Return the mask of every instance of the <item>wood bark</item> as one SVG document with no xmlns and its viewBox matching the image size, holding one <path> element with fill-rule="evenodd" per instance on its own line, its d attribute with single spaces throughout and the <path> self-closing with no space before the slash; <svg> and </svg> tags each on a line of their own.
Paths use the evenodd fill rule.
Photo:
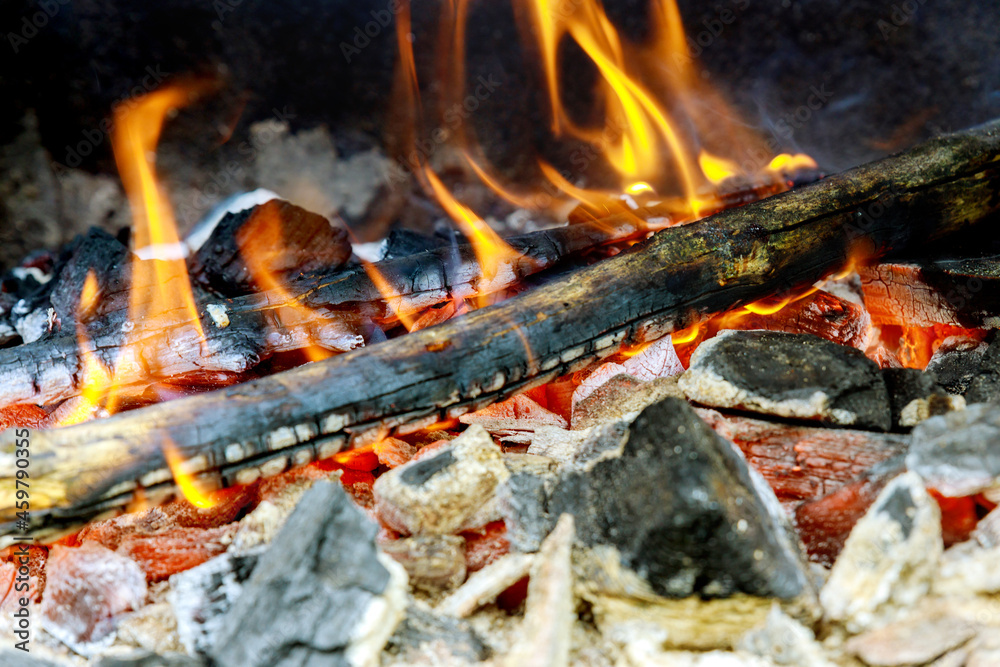
<svg viewBox="0 0 1000 667">
<path fill-rule="evenodd" d="M 872 257 L 920 244 L 932 244 L 1000 209 L 1000 120 L 989 124 L 927 142 L 900 155 L 864 165 L 806 187 L 714 215 L 695 224 L 667 229 L 630 250 L 505 302 L 434 327 L 245 384 L 153 406 L 64 429 L 32 433 L 32 525 L 38 534 L 125 504 L 139 485 L 170 484 L 162 447 L 171 441 L 188 460 L 188 467 L 227 485 L 366 441 L 407 423 L 425 423 L 478 408 L 572 371 L 615 352 L 623 344 L 652 340 L 719 312 L 813 282 L 841 268 L 854 256 Z M 0 518 L 11 523 L 16 519 L 14 485 L 7 480 L 0 495 Z M 10 430 L 0 436 L 4 475 L 13 473 L 15 434 Z"/>
</svg>

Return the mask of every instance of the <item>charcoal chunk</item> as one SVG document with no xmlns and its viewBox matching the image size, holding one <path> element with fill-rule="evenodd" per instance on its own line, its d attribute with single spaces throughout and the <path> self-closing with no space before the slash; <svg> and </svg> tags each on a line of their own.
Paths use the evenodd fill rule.
<svg viewBox="0 0 1000 667">
<path fill-rule="evenodd" d="M 866 514 L 854 527 L 819 597 L 828 619 L 842 623 L 853 633 L 874 628 L 910 613 L 915 605 L 925 596 L 935 575 L 942 552 L 941 517 L 937 504 L 926 491 L 920 477 L 908 471 L 889 482 Z"/>
<path fill-rule="evenodd" d="M 147 651 L 137 651 L 133 654 L 108 656 L 103 657 L 96 663 L 96 667 L 201 667 L 206 664 L 204 660 L 181 654 L 174 654 L 162 655 Z"/>
<path fill-rule="evenodd" d="M 891 412 L 888 393 L 878 366 L 857 349 L 839 345 L 812 335 L 753 330 L 749 331 L 725 331 L 701 345 L 692 357 L 689 371 L 680 377 L 680 386 L 690 400 L 716 408 L 732 408 L 797 419 L 817 420 L 825 423 L 883 431 L 891 429 Z"/>
<path fill-rule="evenodd" d="M 1000 335 L 995 329 L 988 340 L 989 344 L 983 355 L 976 375 L 971 378 L 965 397 L 968 403 L 979 403 L 991 401 L 1000 398 Z"/>
<path fill-rule="evenodd" d="M 283 284 L 290 279 L 303 274 L 333 270 L 343 265 L 351 255 L 351 246 L 345 229 L 331 225 L 327 219 L 282 200 L 275 199 L 247 210 L 227 214 L 217 225 L 208 239 L 189 260 L 189 268 L 193 279 L 203 286 L 225 296 L 236 296 L 272 287 L 271 282 Z"/>
<path fill-rule="evenodd" d="M 429 457 L 410 461 L 387 472 L 378 478 L 373 487 L 376 514 L 385 525 L 405 535 L 444 535 L 479 527 L 499 518 L 499 511 L 496 506 L 496 488 L 510 476 L 502 461 L 500 449 L 481 426 L 474 425 Z"/>
<path fill-rule="evenodd" d="M 1000 402 L 975 404 L 963 411 L 929 419 L 913 430 L 913 441 L 906 459 L 907 467 L 921 476 L 927 485 L 950 497 L 968 496 L 1000 485 Z"/>
<path fill-rule="evenodd" d="M 397 626 L 386 647 L 389 653 L 406 656 L 410 652 L 419 652 L 429 644 L 438 644 L 446 647 L 454 658 L 477 662 L 487 659 L 491 653 L 469 623 L 463 620 L 437 614 L 412 604 L 407 610 L 405 619 Z"/>
<path fill-rule="evenodd" d="M 170 578 L 171 587 L 167 595 L 176 619 L 179 638 L 188 652 L 196 654 L 206 654 L 215 640 L 215 634 L 222 624 L 225 616 L 242 591 L 243 585 L 253 571 L 259 557 L 258 553 L 235 555 L 230 551 L 193 568 L 174 575 Z"/>
<path fill-rule="evenodd" d="M 374 539 L 379 528 L 354 505 L 340 486 L 319 480 L 306 493 L 260 560 L 223 622 L 210 655 L 219 666 L 308 665 L 348 665 L 347 651 L 363 648 L 377 655 L 401 618 L 405 607 L 405 575 L 399 566 L 377 552 Z"/>
<path fill-rule="evenodd" d="M 382 259 L 389 259 L 413 255 L 418 253 L 437 249 L 443 245 L 447 244 L 447 240 L 434 236 L 427 236 L 411 230 L 397 228 L 391 230 L 384 242 Z"/>
<path fill-rule="evenodd" d="M 929 361 L 925 370 L 934 374 L 939 385 L 949 393 L 955 395 L 964 395 L 968 390 L 971 382 L 978 372 L 987 346 L 975 340 L 954 338 L 945 340 Z"/>
<path fill-rule="evenodd" d="M 40 658 L 35 657 L 28 653 L 12 648 L 6 648 L 0 651 L 0 663 L 6 667 L 57 667 L 57 663 Z"/>
<path fill-rule="evenodd" d="M 893 428 L 899 430 L 910 428 L 929 417 L 964 408 L 965 403 L 961 397 L 949 395 L 937 382 L 937 376 L 932 372 L 927 372 L 909 368 L 885 368 L 882 372 L 890 398 Z"/>
<path fill-rule="evenodd" d="M 796 598 L 809 587 L 800 551 L 787 532 L 776 499 L 759 479 L 755 479 L 737 450 L 702 421 L 684 400 L 669 398 L 644 410 L 631 426 L 630 436 L 620 457 L 600 460 L 590 470 L 565 472 L 552 493 L 548 509 L 552 518 L 568 512 L 576 518 L 577 542 L 587 546 L 608 545 L 617 549 L 622 564 L 637 574 L 659 595 L 677 598 L 698 594 L 708 597 L 724 597 L 740 592 L 763 597 Z"/>
<path fill-rule="evenodd" d="M 64 250 L 54 271 L 49 299 L 63 330 L 73 331 L 73 325 L 77 320 L 81 294 L 88 274 L 92 273 L 96 281 L 100 297 L 97 302 L 95 311 L 91 316 L 128 308 L 131 254 L 120 241 L 103 230 L 92 228 L 85 234 L 79 236 Z"/>
</svg>

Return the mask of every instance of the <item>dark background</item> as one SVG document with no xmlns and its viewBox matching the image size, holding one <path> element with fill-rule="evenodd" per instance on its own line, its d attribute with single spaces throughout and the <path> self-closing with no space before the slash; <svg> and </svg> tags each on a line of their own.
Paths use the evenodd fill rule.
<svg viewBox="0 0 1000 667">
<path fill-rule="evenodd" d="M 342 155 L 378 144 L 391 154 L 397 143 L 392 87 L 396 51 L 394 26 L 378 24 L 394 17 L 392 0 L 212 0 L 49 0 L 0 0 L 0 152 L 21 133 L 26 112 L 34 115 L 41 144 L 55 163 L 72 161 L 73 146 L 104 122 L 113 104 L 135 93 L 152 71 L 171 77 L 202 73 L 224 82 L 219 93 L 179 115 L 167 128 L 163 142 L 182 145 L 193 162 L 245 137 L 251 123 L 290 110 L 294 130 L 327 125 Z M 699 72 L 733 103 L 740 121 L 758 130 L 777 149 L 809 152 L 829 171 L 839 170 L 894 151 L 936 134 L 977 124 L 1000 114 L 1000 9 L 995 1 L 941 0 L 723 0 L 717 3 L 679 1 L 689 37 L 700 51 Z M 494 164 L 511 174 L 540 153 L 554 153 L 536 55 L 521 41 L 510 2 L 480 0 L 471 4 L 467 80 L 489 75 L 502 82 L 501 94 L 490 95 L 470 121 Z M 414 43 L 423 82 L 430 81 L 441 2 L 420 0 L 413 5 Z M 647 29 L 647 0 L 606 0 L 606 9 L 626 35 L 641 40 Z M 578 84 L 567 100 L 585 110 L 593 71 L 569 48 L 564 55 L 568 82 Z M 33 178 L 0 163 L 0 226 L 18 224 L 0 237 L 18 239 L 31 233 L 32 219 L 4 217 L 4 180 Z M 89 172 L 115 174 L 108 141 L 101 141 L 78 165 Z M 425 102 L 440 91 L 428 86 Z M 367 26 L 375 37 L 357 37 Z"/>
</svg>

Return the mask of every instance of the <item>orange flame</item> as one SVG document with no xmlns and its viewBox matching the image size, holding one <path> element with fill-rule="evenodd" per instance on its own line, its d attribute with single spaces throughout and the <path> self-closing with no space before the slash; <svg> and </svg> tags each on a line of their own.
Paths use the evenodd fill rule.
<svg viewBox="0 0 1000 667">
<path fill-rule="evenodd" d="M 188 469 L 188 465 L 174 443 L 167 438 L 163 443 L 163 453 L 173 476 L 176 485 L 188 502 L 201 509 L 208 509 L 214 507 L 217 503 L 212 493 L 206 491 L 195 477 Z"/>
<path fill-rule="evenodd" d="M 282 255 L 285 246 L 280 215 L 272 206 L 265 205 L 257 208 L 247 222 L 237 233 L 237 246 L 255 285 L 261 290 L 273 292 L 282 304 L 282 320 L 287 324 L 309 325 L 319 319 L 319 314 L 301 303 L 303 296 L 292 295 L 271 268 Z M 322 346 L 311 332 L 307 332 L 308 341 L 302 350 L 310 361 L 319 361 L 330 357 L 333 353 Z"/>
<path fill-rule="evenodd" d="M 442 182 L 423 156 L 415 151 L 418 164 L 417 176 L 426 191 L 435 198 L 471 244 L 478 260 L 484 280 L 480 284 L 480 290 L 489 291 L 489 284 L 504 266 L 517 260 L 521 255 L 504 242 L 499 236 L 484 220 L 468 207 L 458 201 Z M 397 40 L 401 69 L 399 84 L 415 120 L 410 132 L 415 134 L 417 127 L 416 122 L 422 114 L 419 87 L 410 32 L 410 20 L 409 3 L 404 3 L 397 18 Z M 447 5 L 445 28 L 449 27 L 453 30 L 452 46 L 459 54 L 458 61 L 464 53 L 464 26 L 467 6 L 463 0 Z M 452 69 L 452 83 L 458 85 L 463 69 Z M 376 285 L 383 281 L 373 278 Z"/>
<path fill-rule="evenodd" d="M 153 156 L 166 115 L 189 101 L 202 87 L 169 86 L 115 109 L 112 147 L 133 216 L 132 237 L 134 256 L 131 267 L 129 321 L 132 327 L 120 348 L 112 370 L 106 369 L 98 359 L 82 325 L 77 330 L 80 354 L 81 397 L 70 413 L 57 424 L 63 426 L 91 419 L 100 407 L 114 414 L 125 397 L 155 374 L 162 354 L 177 336 L 193 336 L 202 343 L 204 337 L 184 262 L 185 251 L 177 233 L 172 211 L 158 184 Z M 79 310 L 81 323 L 96 302 L 99 290 L 96 278 L 90 272 L 82 289 Z"/>
</svg>

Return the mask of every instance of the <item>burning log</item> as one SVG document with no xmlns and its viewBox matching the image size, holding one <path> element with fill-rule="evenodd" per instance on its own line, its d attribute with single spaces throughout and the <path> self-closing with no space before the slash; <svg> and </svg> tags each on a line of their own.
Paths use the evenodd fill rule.
<svg viewBox="0 0 1000 667">
<path fill-rule="evenodd" d="M 157 368 L 154 377 L 201 376 L 214 373 L 244 374 L 262 360 L 279 353 L 301 349 L 311 342 L 326 350 L 341 352 L 363 345 L 363 335 L 373 319 L 390 321 L 400 313 L 414 313 L 447 301 L 505 289 L 521 279 L 555 265 L 567 257 L 600 245 L 632 238 L 648 231 L 650 226 L 637 217 L 621 215 L 596 223 L 585 223 L 531 233 L 507 241 L 522 257 L 486 284 L 472 247 L 466 245 L 387 260 L 374 265 L 372 274 L 362 267 L 294 281 L 283 289 L 202 303 L 204 340 L 182 316 L 156 332 L 169 342 L 168 348 L 154 346 L 154 359 L 145 359 L 148 368 Z M 70 330 L 59 336 L 0 350 L 0 406 L 19 404 L 51 404 L 78 395 L 83 381 L 83 363 L 77 338 Z M 93 353 L 107 367 L 113 367 L 130 324 L 126 299 L 110 295 L 106 301 L 117 305 L 85 328 Z M 648 215 L 655 218 L 663 213 L 653 210 Z M 302 308 L 310 310 L 310 317 L 303 317 Z"/>
<path fill-rule="evenodd" d="M 942 324 L 974 329 L 996 328 L 999 323 L 995 314 L 1000 311 L 1000 257 L 993 257 L 925 262 L 886 263 L 860 269 L 866 305 L 875 324 L 884 324 L 926 327 Z"/>
<path fill-rule="evenodd" d="M 1000 209 L 1000 121 L 966 131 L 936 139 L 903 154 L 863 166 L 803 188 L 711 216 L 698 223 L 666 230 L 635 248 L 501 304 L 383 343 L 238 386 L 153 406 L 69 428 L 31 434 L 33 480 L 31 526 L 38 532 L 124 505 L 136 488 L 170 484 L 171 476 L 162 448 L 172 441 L 186 459 L 185 469 L 228 484 L 240 470 L 274 471 L 377 438 L 404 422 L 430 423 L 476 409 L 611 355 L 623 345 L 650 341 L 719 312 L 813 282 L 843 267 L 854 256 L 870 257 L 945 238 Z M 0 502 L 5 532 L 11 533 L 16 516 L 13 484 L 6 484 Z M 15 432 L 7 431 L 1 441 L 6 470 L 14 471 Z M 303 296 L 305 303 L 342 288 L 335 280 Z"/>
</svg>

